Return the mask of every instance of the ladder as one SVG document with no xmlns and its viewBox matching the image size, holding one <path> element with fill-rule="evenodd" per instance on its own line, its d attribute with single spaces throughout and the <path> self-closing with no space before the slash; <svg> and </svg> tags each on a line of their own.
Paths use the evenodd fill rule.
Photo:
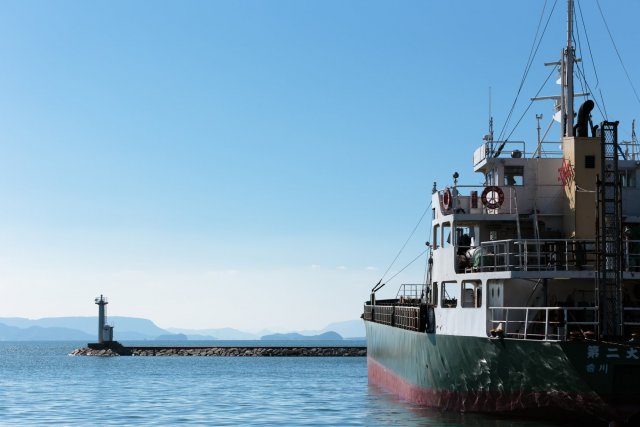
<svg viewBox="0 0 640 427">
<path fill-rule="evenodd" d="M 596 293 L 598 297 L 599 334 L 601 338 L 623 337 L 622 278 L 622 216 L 620 179 L 618 169 L 618 161 L 617 122 L 606 122 L 601 123 L 601 175 L 597 181 L 598 186 L 597 201 L 597 221 L 598 271 L 596 285 Z"/>
</svg>

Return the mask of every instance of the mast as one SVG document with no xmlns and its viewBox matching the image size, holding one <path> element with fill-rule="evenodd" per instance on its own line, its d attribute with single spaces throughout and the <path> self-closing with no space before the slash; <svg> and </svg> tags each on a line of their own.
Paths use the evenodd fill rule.
<svg viewBox="0 0 640 427">
<path fill-rule="evenodd" d="M 574 50 L 572 38 L 573 24 L 573 0 L 567 0 L 567 45 L 563 52 L 563 88 L 562 121 L 562 136 L 570 137 L 574 136 L 573 124 L 574 120 L 574 87 L 573 83 L 574 65 Z"/>
</svg>

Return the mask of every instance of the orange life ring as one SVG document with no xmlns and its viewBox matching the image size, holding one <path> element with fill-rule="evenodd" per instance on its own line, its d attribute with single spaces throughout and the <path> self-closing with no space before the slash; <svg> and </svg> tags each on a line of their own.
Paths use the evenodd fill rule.
<svg viewBox="0 0 640 427">
<path fill-rule="evenodd" d="M 482 193 L 481 198 L 483 205 L 490 209 L 498 209 L 503 203 L 505 198 L 504 193 L 500 187 L 494 186 L 487 186 Z"/>
<path fill-rule="evenodd" d="M 443 199 L 442 203 L 445 210 L 449 210 L 451 208 L 452 204 L 452 195 L 450 190 L 448 187 L 444 189 L 443 195 Z"/>
</svg>

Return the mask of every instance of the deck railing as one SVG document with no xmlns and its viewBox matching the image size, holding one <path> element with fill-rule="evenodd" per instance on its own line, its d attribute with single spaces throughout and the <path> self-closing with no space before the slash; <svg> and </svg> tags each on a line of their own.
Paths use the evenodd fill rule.
<svg viewBox="0 0 640 427">
<path fill-rule="evenodd" d="M 597 333 L 597 307 L 490 307 L 492 330 L 494 334 L 510 338 L 531 339 L 554 341 L 562 341 L 572 336 L 583 336 Z"/>
<path fill-rule="evenodd" d="M 396 298 L 400 300 L 404 299 L 417 300 L 421 299 L 423 295 L 423 290 L 425 286 L 424 284 L 401 284 L 399 288 L 397 293 Z"/>
<path fill-rule="evenodd" d="M 530 271 L 563 270 L 567 271 L 588 270 L 595 270 L 597 265 L 596 240 L 552 239 L 540 240 L 536 239 L 506 240 L 483 242 L 480 247 L 480 252 L 474 259 L 474 266 L 480 271 L 500 271 L 509 270 Z"/>
<path fill-rule="evenodd" d="M 543 240 L 531 239 L 511 239 L 505 240 L 482 242 L 476 249 L 465 267 L 465 272 L 479 271 L 483 272 L 493 271 L 596 271 L 597 265 L 596 240 L 556 239 L 547 239 Z M 623 271 L 640 271 L 640 240 L 625 240 L 623 246 Z"/>
<path fill-rule="evenodd" d="M 575 337 L 596 337 L 598 332 L 597 307 L 490 307 L 492 331 L 494 335 L 499 335 L 510 338 L 529 339 L 555 341 L 563 341 Z M 633 331 L 640 323 L 640 307 L 623 307 L 623 324 L 625 328 L 631 327 Z"/>
<path fill-rule="evenodd" d="M 514 157 L 514 152 L 520 152 L 519 155 L 524 158 L 538 157 L 549 158 L 562 158 L 563 152 L 557 148 L 561 143 L 557 141 L 550 141 L 544 142 L 532 152 L 527 152 L 524 141 L 506 141 L 500 152 L 496 151 L 504 143 L 501 141 L 493 141 L 484 143 L 474 151 L 473 161 L 475 166 L 486 159 L 493 157 L 501 158 Z"/>
<path fill-rule="evenodd" d="M 373 318 L 375 322 L 388 325 L 394 325 L 394 306 L 388 306 L 376 305 L 373 309 Z"/>
<path fill-rule="evenodd" d="M 597 337 L 598 327 L 597 307 L 489 307 L 491 329 L 492 335 L 508 338 L 553 341 L 562 341 L 574 338 Z M 364 307 L 363 317 L 365 320 L 410 330 L 434 332 L 429 328 L 430 321 L 423 317 L 428 309 L 426 305 L 405 305 L 399 304 L 377 305 L 371 305 L 367 303 Z M 623 321 L 625 328 L 632 327 L 631 332 L 640 325 L 640 307 L 624 307 Z"/>
<path fill-rule="evenodd" d="M 405 329 L 417 331 L 425 329 L 425 320 L 421 315 L 424 308 L 426 311 L 426 306 L 413 304 L 405 305 L 398 303 L 386 305 L 376 305 L 365 304 L 363 316 L 365 320 Z"/>
</svg>

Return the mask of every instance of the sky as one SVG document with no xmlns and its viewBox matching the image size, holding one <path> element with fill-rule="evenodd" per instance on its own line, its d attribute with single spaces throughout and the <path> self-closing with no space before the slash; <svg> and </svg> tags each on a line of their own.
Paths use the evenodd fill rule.
<svg viewBox="0 0 640 427">
<path fill-rule="evenodd" d="M 109 298 L 109 314 L 149 318 L 162 327 L 197 329 L 231 327 L 249 331 L 321 329 L 331 322 L 358 319 L 371 289 L 382 277 L 387 284 L 378 297 L 394 297 L 400 283 L 421 283 L 424 278 L 425 256 L 388 281 L 426 248 L 430 226 L 427 214 L 386 276 L 387 269 L 429 205 L 432 183 L 443 189 L 457 170 L 462 184 L 482 184 L 482 177 L 472 173 L 472 155 L 487 132 L 490 113 L 494 118 L 495 132 L 535 147 L 535 114 L 542 114 L 545 128 L 553 114 L 551 101 L 539 101 L 523 114 L 551 70 L 542 63 L 556 61 L 566 39 L 564 1 L 558 1 L 508 127 L 504 125 L 520 84 L 544 5 L 548 14 L 554 1 L 381 1 L 377 0 L 267 1 L 1 1 L 0 5 L 0 317 L 86 316 L 98 313 L 92 299 L 102 293 Z M 594 92 L 604 95 L 605 107 L 593 114 L 596 122 L 605 109 L 609 120 L 620 120 L 620 137 L 631 138 L 631 120 L 639 117 L 640 61 L 637 57 L 639 2 L 633 0 L 599 1 L 616 48 L 612 44 L 595 0 L 581 0 L 580 13 L 589 32 L 581 34 L 585 72 Z M 553 81 L 539 95 L 557 95 Z M 522 115 L 521 125 L 512 133 L 514 123 Z"/>
</svg>

